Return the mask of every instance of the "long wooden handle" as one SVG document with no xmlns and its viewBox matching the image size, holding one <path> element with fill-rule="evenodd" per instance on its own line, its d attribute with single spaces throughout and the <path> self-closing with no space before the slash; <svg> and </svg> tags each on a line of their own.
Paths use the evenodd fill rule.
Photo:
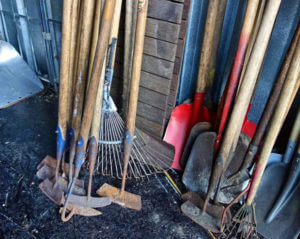
<svg viewBox="0 0 300 239">
<path fill-rule="evenodd" d="M 75 74 L 76 68 L 75 63 L 76 63 L 75 59 L 76 54 L 76 50 L 78 42 L 78 38 L 77 38 L 79 26 L 79 17 L 81 0 L 73 0 L 72 2 L 71 23 L 71 35 L 70 46 L 70 50 L 69 54 L 70 54 L 69 75 L 69 89 L 68 93 L 69 101 L 68 99 L 69 124 L 71 124 L 72 114 L 73 93 L 74 76 Z"/>
<path fill-rule="evenodd" d="M 252 30 L 254 26 L 255 21 L 259 4 L 260 0 L 256 0 L 250 1 L 248 3 L 246 12 L 242 28 L 238 46 L 234 62 L 230 76 L 228 80 L 228 87 L 226 91 L 226 97 L 224 102 L 224 106 L 221 118 L 215 145 L 215 150 L 217 151 L 227 122 L 232 103 L 236 93 L 239 80 L 242 81 L 241 74 L 246 54 L 248 45 L 251 35 Z"/>
<path fill-rule="evenodd" d="M 127 169 L 129 161 L 133 138 L 135 126 L 137 108 L 140 78 L 142 63 L 145 31 L 146 27 L 146 23 L 148 6 L 148 0 L 142 0 L 138 2 L 137 26 L 136 31 L 135 43 L 133 59 L 132 75 L 130 91 L 129 105 L 126 124 L 127 128 L 125 143 L 124 148 L 124 163 L 122 181 L 121 192 L 124 192 L 127 173 Z"/>
<path fill-rule="evenodd" d="M 256 155 L 258 148 L 268 124 L 274 111 L 276 105 L 278 101 L 280 93 L 290 65 L 292 60 L 293 55 L 296 48 L 297 43 L 300 36 L 300 27 L 299 25 L 294 35 L 293 40 L 289 48 L 289 50 L 286 56 L 279 75 L 274 85 L 266 106 L 255 133 L 248 150 L 241 168 L 248 168 L 253 161 Z"/>
<path fill-rule="evenodd" d="M 286 115 L 286 111 L 287 107 L 289 107 L 291 99 L 294 89 L 297 85 L 300 80 L 299 76 L 300 70 L 300 41 L 299 39 L 288 74 L 287 78 L 285 82 L 274 114 L 264 144 L 260 155 L 258 161 L 248 196 L 247 200 L 247 204 L 251 204 L 254 199 L 260 183 L 264 171 L 269 157 L 278 135 L 285 119 Z"/>
<path fill-rule="evenodd" d="M 205 207 L 207 205 L 210 195 L 215 188 L 222 174 L 225 165 L 229 165 L 228 159 L 231 147 L 235 148 L 235 145 L 233 145 L 237 132 L 241 130 L 242 124 L 246 114 L 260 70 L 272 31 L 279 8 L 281 0 L 270 0 L 267 5 L 259 32 L 252 52 L 250 58 L 245 75 L 245 80 L 241 86 L 236 98 L 232 113 L 230 117 L 229 122 L 226 129 L 223 141 L 221 144 L 220 151 L 216 161 L 215 166 L 212 173 L 207 196 L 205 203 Z"/>
<path fill-rule="evenodd" d="M 68 103 L 69 69 L 70 60 L 69 55 L 70 47 L 71 31 L 71 27 L 69 23 L 71 19 L 71 14 L 72 0 L 65 0 L 63 4 L 63 13 L 62 36 L 62 43 L 61 56 L 60 73 L 59 96 L 58 114 L 57 137 L 57 146 L 56 155 L 57 163 L 55 173 L 55 179 L 57 183 L 60 162 L 62 158 L 66 143 L 67 124 L 68 114 Z"/>
<path fill-rule="evenodd" d="M 91 130 L 91 136 L 94 136 L 98 143 L 100 129 L 101 121 L 102 102 L 103 92 L 103 84 L 99 84 L 97 96 L 96 104 L 94 112 Z M 111 29 L 109 44 L 111 44 L 113 40 L 118 38 L 119 27 L 121 11 L 122 4 L 122 0 L 116 0 L 116 2 L 114 12 Z M 102 81 L 104 81 L 105 77 L 105 65 L 103 65 L 103 68 L 101 74 Z M 111 69 L 113 69 L 114 65 L 114 61 L 116 52 L 114 49 L 112 60 L 111 58 L 112 64 Z M 116 45 L 117 43 L 118 42 L 113 43 Z"/>
<path fill-rule="evenodd" d="M 205 90 L 206 85 L 206 81 L 208 77 L 208 73 L 210 62 L 211 55 L 212 53 L 213 39 L 215 31 L 216 22 L 218 10 L 220 0 L 210 0 L 209 3 L 207 13 L 205 28 L 204 37 L 202 46 L 201 55 L 198 73 L 196 91 L 198 93 L 203 93 Z"/>
</svg>

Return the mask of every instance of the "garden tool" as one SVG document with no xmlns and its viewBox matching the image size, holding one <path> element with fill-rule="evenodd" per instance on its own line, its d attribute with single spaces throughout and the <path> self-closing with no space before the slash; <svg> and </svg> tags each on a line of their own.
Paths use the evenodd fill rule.
<svg viewBox="0 0 300 239">
<path fill-rule="evenodd" d="M 208 79 L 208 73 L 211 55 L 212 53 L 212 47 L 219 5 L 219 0 L 210 0 L 208 6 L 205 29 L 200 61 L 198 75 L 197 84 L 195 92 L 194 101 L 192 105 L 184 104 L 176 107 L 173 112 L 170 119 L 164 138 L 165 141 L 175 146 L 175 155 L 174 160 L 172 166 L 174 169 L 181 170 L 180 162 L 180 158 L 182 153 L 187 136 L 190 130 L 197 122 L 199 117 L 200 111 L 202 107 L 205 94 L 206 82 Z"/>
<path fill-rule="evenodd" d="M 134 132 L 136 115 L 138 95 L 140 75 L 141 70 L 144 42 L 148 4 L 147 0 L 138 2 L 137 26 L 136 33 L 135 46 L 133 59 L 133 63 L 131 85 L 128 113 L 127 124 L 127 131 L 125 136 L 124 149 L 124 162 L 122 179 L 122 183 L 121 190 L 108 184 L 104 184 L 97 190 L 97 194 L 101 196 L 106 196 L 112 199 L 116 203 L 122 206 L 136 210 L 141 210 L 141 196 L 133 194 L 125 191 L 125 186 L 128 166 L 130 158 L 131 151 L 133 144 L 132 144 Z"/>
<path fill-rule="evenodd" d="M 237 173 L 229 177 L 229 181 L 235 182 L 242 181 L 246 178 L 250 178 L 249 177 L 248 169 L 253 162 L 258 150 L 259 145 L 262 140 L 264 133 L 271 118 L 273 112 L 277 103 L 279 96 L 291 62 L 298 40 L 300 36 L 300 27 L 298 27 L 293 39 L 292 43 L 287 54 L 283 65 L 282 66 L 281 71 L 273 88 L 267 104 L 265 108 L 264 112 L 261 118 L 257 129 L 249 147 L 241 168 Z"/>
<path fill-rule="evenodd" d="M 36 75 L 29 67 L 13 46 L 6 42 L 0 39 L 0 82 L 1 86 L 0 91 L 0 109 L 6 108 L 23 100 L 43 90 L 43 85 Z"/>
<path fill-rule="evenodd" d="M 283 86 L 277 106 L 270 124 L 270 127 L 265 139 L 263 147 L 257 162 L 255 171 L 254 172 L 246 203 L 242 206 L 234 217 L 233 216 L 234 227 L 241 228 L 241 233 L 244 234 L 244 233 L 248 236 L 256 232 L 256 221 L 252 221 L 255 219 L 255 211 L 253 202 L 255 197 L 265 169 L 269 157 L 277 137 L 285 119 L 287 114 L 286 112 L 290 104 L 291 98 L 293 95 L 294 88 L 299 80 L 300 64 L 300 44 L 299 39 L 293 56 L 292 63 L 289 69 L 288 74 Z M 269 1 L 266 7 L 266 12 L 262 24 L 260 31 L 265 28 L 266 20 L 268 20 L 268 24 L 273 22 L 269 20 L 275 19 L 277 12 L 276 12 L 280 5 L 280 1 L 275 0 L 273 1 Z M 234 233 L 239 233 L 239 230 L 234 229 L 230 231 Z M 227 238 L 231 238 L 231 233 L 227 235 Z M 273 14 L 273 19 L 269 16 Z M 260 33 L 258 39 L 260 38 Z M 268 9 L 272 9 L 271 11 Z"/>
<path fill-rule="evenodd" d="M 69 160 L 70 170 L 69 168 L 70 176 L 70 181 L 73 174 L 73 162 L 75 154 L 76 148 L 76 143 L 78 139 L 78 136 L 82 119 L 82 115 L 85 93 L 84 95 L 87 81 L 88 73 L 88 64 L 90 48 L 90 44 L 92 32 L 92 28 L 94 13 L 94 5 L 95 1 L 91 0 L 83 0 L 81 8 L 82 8 L 81 17 L 80 30 L 79 34 L 80 38 L 78 42 L 78 55 L 75 78 L 73 106 L 72 113 L 72 117 L 70 133 L 70 143 Z"/>
<path fill-rule="evenodd" d="M 211 129 L 211 123 L 207 122 L 200 122 L 196 124 L 195 124 L 191 130 L 185 144 L 184 149 L 182 155 L 180 159 L 180 164 L 183 169 L 185 168 L 187 160 L 188 160 L 190 153 L 193 147 L 195 141 L 199 134 L 200 135 L 202 133 Z"/>
<path fill-rule="evenodd" d="M 289 173 L 289 168 L 287 164 L 281 162 L 268 166 L 265 171 L 255 199 L 256 206 L 257 228 L 258 233 L 265 238 L 272 239 L 295 239 L 299 237 L 300 229 L 300 214 L 298 213 L 300 209 L 299 201 L 300 195 L 300 185 L 298 181 L 284 203 L 284 205 L 280 207 L 280 210 L 274 219 L 269 223 L 266 221 L 266 217 L 270 211 L 276 200 L 280 194 Z"/>
<path fill-rule="evenodd" d="M 193 146 L 183 177 L 183 181 L 186 186 L 193 191 L 199 192 L 203 194 L 207 192 L 211 170 L 213 166 L 214 153 L 218 152 L 220 140 L 221 140 L 234 96 L 237 89 L 239 77 L 242 70 L 243 63 L 254 22 L 258 6 L 260 1 L 252 1 L 248 3 L 246 14 L 243 25 L 240 40 L 233 67 L 232 73 L 227 83 L 226 97 L 222 99 L 221 105 L 218 110 L 217 118 L 220 118 L 220 123 L 217 121 L 220 125 L 217 134 L 214 132 L 205 132 L 203 136 L 199 135 Z M 243 144 L 242 140 L 240 144 Z"/>
<path fill-rule="evenodd" d="M 70 60 L 69 58 L 70 46 L 71 30 L 70 26 L 71 18 L 71 13 L 72 1 L 68 0 L 64 1 L 63 8 L 63 18 L 62 41 L 62 49 L 61 58 L 59 94 L 58 117 L 57 135 L 57 139 L 56 146 L 57 144 L 56 155 L 56 162 L 54 180 L 53 184 L 48 178 L 42 182 L 39 186 L 43 193 L 53 201 L 59 203 L 62 197 L 63 193 L 62 189 L 58 187 L 59 178 L 60 178 L 59 174 L 61 162 L 64 156 L 64 152 L 67 138 L 66 137 L 67 132 L 68 106 L 69 69 L 69 64 Z M 62 162 L 62 170 L 65 166 Z M 64 177 L 64 171 L 63 172 Z"/>
<path fill-rule="evenodd" d="M 271 34 L 280 4 L 281 0 L 273 0 L 268 2 L 266 7 L 261 26 L 258 33 L 247 67 L 245 74 L 245 80 L 241 85 L 238 93 L 236 99 L 225 133 L 212 173 L 203 209 L 204 212 L 211 196 L 216 187 L 219 182 L 221 176 L 226 170 L 230 162 L 229 157 L 230 151 L 235 152 L 237 141 L 235 136 L 239 133 L 242 127 L 244 118 L 247 112 L 247 111 L 261 67 Z M 250 1 L 248 4 L 254 4 L 254 1 Z M 256 5 L 259 5 L 257 1 Z M 257 6 L 256 7 L 255 11 L 256 13 Z M 246 20 L 247 18 L 247 12 L 246 14 Z"/>
<path fill-rule="evenodd" d="M 99 130 L 101 122 L 102 97 L 103 93 L 103 89 L 105 84 L 99 84 L 97 92 L 97 96 L 92 122 L 89 144 L 89 150 L 88 148 L 89 153 L 88 157 L 89 163 L 89 174 L 88 189 L 87 196 L 84 197 L 73 194 L 70 195 L 70 202 L 74 204 L 86 207 L 91 207 L 93 208 L 102 207 L 105 199 L 107 202 L 108 198 L 91 197 L 92 183 L 92 179 L 94 171 L 98 150 Z M 110 34 L 110 43 L 109 47 L 110 51 L 108 65 L 112 64 L 114 53 L 114 48 L 116 44 L 116 39 L 118 32 L 122 1 L 123 0 L 116 0 L 113 16 L 111 29 Z M 106 69 L 106 75 L 102 68 L 101 75 L 102 80 L 105 75 L 105 79 L 113 75 Z"/>
<path fill-rule="evenodd" d="M 299 142 L 300 130 L 300 111 L 299 109 L 296 117 L 294 123 L 289 139 L 283 158 L 283 162 L 285 163 L 289 163 L 290 162 L 296 147 L 297 143 Z"/>
<path fill-rule="evenodd" d="M 119 178 L 122 178 L 123 174 L 123 167 L 124 161 L 122 160 L 123 154 L 122 145 L 124 141 L 124 136 L 126 127 L 124 121 L 118 113 L 117 108 L 110 94 L 110 89 L 112 83 L 116 43 L 118 34 L 118 30 L 122 1 L 118 0 L 116 10 L 118 7 L 118 17 L 114 17 L 113 24 L 113 28 L 111 32 L 111 37 L 110 52 L 108 56 L 108 61 L 105 76 L 103 95 L 98 94 L 98 100 L 101 96 L 102 101 L 102 105 L 97 107 L 97 109 L 93 114 L 97 113 L 99 118 L 101 112 L 101 126 L 97 125 L 97 127 L 92 127 L 93 132 L 99 132 L 100 127 L 99 155 L 96 167 L 98 172 L 105 176 L 111 176 Z M 162 172 L 170 167 L 173 157 L 173 147 L 160 139 L 154 137 L 140 130 L 136 129 L 133 139 L 133 145 L 129 162 L 128 170 L 126 174 L 126 178 L 137 178 L 144 177 L 157 172 Z M 100 120 L 93 120 L 93 125 Z"/>
<path fill-rule="evenodd" d="M 300 174 L 300 146 L 299 146 L 295 155 L 295 157 L 292 162 L 289 171 L 289 176 L 287 180 L 284 185 L 283 189 L 280 194 L 272 208 L 268 214 L 266 221 L 268 223 L 272 222 L 272 221 L 280 211 L 281 209 L 285 204 L 287 200 L 290 196 L 293 189 L 299 180 Z"/>
<path fill-rule="evenodd" d="M 70 195 L 70 202 L 76 205 L 87 207 L 95 208 L 99 207 L 103 207 L 104 204 L 109 205 L 109 204 L 111 200 L 108 198 L 95 197 L 91 197 L 92 183 L 94 168 L 98 151 L 96 138 L 92 137 L 89 142 L 89 153 L 88 157 L 89 161 L 89 178 L 88 185 L 87 196 L 83 196 L 75 195 L 74 193 Z"/>
<path fill-rule="evenodd" d="M 73 177 L 66 198 L 61 215 L 62 221 L 65 221 L 70 219 L 72 215 L 72 211 L 67 217 L 66 212 L 70 197 L 72 195 L 75 182 L 79 175 L 79 172 L 85 160 L 85 156 L 87 144 L 89 133 L 91 126 L 94 108 L 95 108 L 96 100 L 99 84 L 103 84 L 103 80 L 101 80 L 100 76 L 101 72 L 104 62 L 105 54 L 107 50 L 109 39 L 114 8 L 115 4 L 115 0 L 105 2 L 104 10 L 100 28 L 97 47 L 91 79 L 87 96 L 84 109 L 82 122 L 80 130 L 80 134 L 78 142 L 76 148 L 76 156 L 75 169 Z M 111 202 L 110 200 L 103 198 L 103 206 L 108 206 Z"/>
<path fill-rule="evenodd" d="M 122 106 L 124 112 L 127 112 L 128 108 L 129 90 L 131 75 L 133 54 L 135 34 L 136 27 L 137 9 L 137 4 L 138 0 L 128 0 L 124 3 L 126 3 L 125 10 L 125 28 L 124 45 L 123 78 Z"/>
<path fill-rule="evenodd" d="M 68 94 L 68 126 L 70 130 L 70 126 L 72 117 L 73 93 L 74 83 L 75 74 L 76 74 L 77 63 L 76 59 L 78 58 L 78 52 L 75 51 L 80 48 L 78 46 L 78 41 L 80 37 L 78 34 L 78 29 L 80 29 L 80 12 L 81 4 L 82 0 L 73 0 L 72 2 L 71 19 L 71 31 L 70 44 L 69 61 L 69 65 Z"/>
</svg>

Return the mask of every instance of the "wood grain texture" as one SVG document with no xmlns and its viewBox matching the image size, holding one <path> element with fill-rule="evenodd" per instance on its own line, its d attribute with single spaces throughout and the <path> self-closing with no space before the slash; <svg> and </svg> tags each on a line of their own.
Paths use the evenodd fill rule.
<svg viewBox="0 0 300 239">
<path fill-rule="evenodd" d="M 145 39 L 144 52 L 145 53 L 152 56 L 166 60 L 174 62 L 175 58 L 177 45 L 175 44 L 164 41 L 149 37 L 146 37 Z"/>
<path fill-rule="evenodd" d="M 177 43 L 179 31 L 180 31 L 180 25 L 155 19 L 149 18 L 147 19 L 146 32 L 146 36 L 148 36 L 162 40 L 169 41 L 167 42 Z"/>
<path fill-rule="evenodd" d="M 148 131 L 148 132 L 158 136 L 161 137 L 163 132 L 163 127 L 162 125 L 146 119 L 138 115 L 137 114 L 136 123 L 137 127 L 141 129 Z"/>
<path fill-rule="evenodd" d="M 162 94 L 167 95 L 169 94 L 171 84 L 171 80 L 166 78 L 161 77 L 145 72 L 142 71 L 141 74 L 141 79 L 140 86 L 147 88 Z"/>
<path fill-rule="evenodd" d="M 165 110 L 167 103 L 167 96 L 156 92 L 148 89 L 146 88 L 140 87 L 139 96 L 139 101 L 145 103 L 163 110 Z"/>
<path fill-rule="evenodd" d="M 174 63 L 172 62 L 161 59 L 151 56 L 144 54 L 143 57 L 143 61 L 142 70 L 160 76 L 170 79 L 172 78 Z"/>
<path fill-rule="evenodd" d="M 137 114 L 147 119 L 160 124 L 163 124 L 164 120 L 165 111 L 161 109 L 157 108 L 139 101 L 138 104 L 138 109 Z"/>
<path fill-rule="evenodd" d="M 182 16 L 183 4 L 168 1 L 162 0 L 151 0 L 151 3 L 149 4 L 148 11 L 148 15 L 149 17 L 167 21 L 180 24 L 181 22 Z"/>
</svg>

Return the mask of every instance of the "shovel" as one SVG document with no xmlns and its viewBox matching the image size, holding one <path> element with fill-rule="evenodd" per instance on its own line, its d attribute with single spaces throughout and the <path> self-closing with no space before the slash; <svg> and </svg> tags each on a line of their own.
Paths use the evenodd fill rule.
<svg viewBox="0 0 300 239">
<path fill-rule="evenodd" d="M 103 84 L 103 78 L 100 78 L 101 71 L 104 63 L 105 54 L 107 50 L 113 15 L 114 5 L 115 7 L 115 0 L 105 1 L 104 11 L 101 23 L 97 47 L 92 74 L 84 110 L 83 114 L 83 118 L 80 130 L 80 136 L 76 148 L 75 165 L 75 169 L 74 173 L 64 205 L 61 215 L 62 221 L 65 221 L 70 219 L 72 215 L 72 211 L 66 218 L 66 213 L 71 194 L 72 195 L 75 182 L 79 175 L 79 172 L 85 160 L 85 156 L 87 145 L 87 141 L 92 122 L 93 113 L 94 111 L 99 84 Z M 103 206 L 110 205 L 111 201 L 103 198 Z"/>
<path fill-rule="evenodd" d="M 132 147 L 132 142 L 134 133 L 136 116 L 137 105 L 139 85 L 140 76 L 142 61 L 146 23 L 148 4 L 148 0 L 138 1 L 137 25 L 134 52 L 133 59 L 133 63 L 131 85 L 129 104 L 127 119 L 127 131 L 125 136 L 124 149 L 124 161 L 122 182 L 121 189 L 115 187 L 108 184 L 104 184 L 97 190 L 97 194 L 101 196 L 105 196 L 111 198 L 113 202 L 125 207 L 136 210 L 141 210 L 141 196 L 131 193 L 125 191 L 125 186 L 130 155 Z"/>
<path fill-rule="evenodd" d="M 243 120 L 246 114 L 254 89 L 264 58 L 271 35 L 280 4 L 274 8 L 271 6 L 272 2 L 268 2 L 264 14 L 261 25 L 245 72 L 244 80 L 241 85 L 235 101 L 236 102 L 233 108 L 225 133 L 224 138 L 221 144 L 219 153 L 215 163 L 211 177 L 203 210 L 205 212 L 208 203 L 222 175 L 226 170 L 230 162 L 230 152 L 235 152 L 237 141 L 235 140 L 241 129 L 243 124 Z M 258 4 L 257 0 L 255 9 L 250 8 L 249 12 L 256 11 Z M 247 3 L 252 7 L 255 1 L 251 1 Z M 247 16 L 248 10 L 245 16 L 247 20 Z"/>
<path fill-rule="evenodd" d="M 4 41 L 0 40 L 0 86 L 1 84 L 0 93 L 0 109 L 6 108 L 23 100 L 43 90 L 43 85 L 38 78 L 34 72 L 32 71 L 12 45 Z"/>
<path fill-rule="evenodd" d="M 249 176 L 248 169 L 253 162 L 258 150 L 259 145 L 262 140 L 264 133 L 271 118 L 273 112 L 278 101 L 281 90 L 289 68 L 298 40 L 300 36 L 300 27 L 298 27 L 297 31 L 296 31 L 292 42 L 281 69 L 280 75 L 279 75 L 277 80 L 273 87 L 272 92 L 269 98 L 268 102 L 266 106 L 263 114 L 261 118 L 257 129 L 249 147 L 246 155 L 242 165 L 240 169 L 236 174 L 232 175 L 228 178 L 230 182 L 236 183 L 250 177 Z M 289 145 L 286 151 L 289 151 Z M 294 139 L 295 140 L 293 136 L 292 143 Z"/>
<path fill-rule="evenodd" d="M 209 3 L 207 15 L 206 20 L 205 30 L 200 60 L 197 83 L 196 89 L 194 97 L 194 101 L 192 105 L 188 104 L 184 104 L 176 107 L 171 116 L 165 135 L 164 140 L 169 143 L 175 146 L 175 155 L 172 167 L 178 170 L 182 170 L 180 163 L 180 159 L 183 149 L 188 133 L 192 127 L 196 124 L 199 118 L 200 111 L 203 107 L 203 102 L 205 94 L 206 82 L 208 78 L 208 73 L 211 55 L 212 55 L 212 47 L 215 28 L 216 24 L 217 16 L 219 5 L 219 0 L 210 0 Z"/>
<path fill-rule="evenodd" d="M 239 44 L 234 63 L 232 73 L 227 83 L 226 98 L 223 98 L 220 106 L 218 110 L 218 115 L 220 118 L 219 128 L 217 134 L 214 132 L 207 132 L 202 135 L 199 135 L 194 144 L 193 150 L 191 152 L 183 177 L 183 181 L 186 186 L 193 191 L 200 192 L 203 194 L 207 192 L 210 174 L 213 164 L 214 153 L 218 151 L 220 141 L 222 137 L 230 110 L 232 102 L 236 92 L 247 48 L 254 22 L 258 6 L 259 1 L 253 1 L 248 3 L 246 14 L 240 38 Z"/>
</svg>

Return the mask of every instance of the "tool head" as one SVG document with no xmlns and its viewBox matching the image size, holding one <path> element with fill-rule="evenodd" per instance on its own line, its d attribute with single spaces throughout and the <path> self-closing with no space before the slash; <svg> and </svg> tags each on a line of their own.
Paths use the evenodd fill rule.
<svg viewBox="0 0 300 239">
<path fill-rule="evenodd" d="M 63 202 L 63 196 L 64 192 L 63 191 L 58 185 L 54 185 L 53 182 L 51 182 L 48 178 L 39 184 L 39 187 L 46 196 L 51 200 L 58 205 L 61 205 Z"/>
<path fill-rule="evenodd" d="M 196 223 L 204 228 L 213 232 L 218 233 L 220 232 L 221 218 L 216 218 L 212 216 L 206 212 L 203 213 L 203 211 L 192 203 L 193 202 L 187 201 L 181 205 L 181 209 L 184 214 Z"/>
<path fill-rule="evenodd" d="M 191 151 L 194 143 L 198 135 L 206 131 L 210 130 L 212 126 L 211 123 L 207 122 L 199 122 L 193 126 L 189 134 L 187 141 L 186 141 L 184 149 L 180 159 L 180 164 L 182 168 L 185 168 L 185 166 L 189 157 Z"/>
<path fill-rule="evenodd" d="M 64 178 L 60 177 L 59 176 L 57 183 L 54 182 L 54 178 L 51 179 L 47 178 L 39 184 L 39 187 L 46 196 L 54 202 L 59 205 L 61 205 L 63 195 L 68 192 L 68 183 Z M 77 182 L 76 181 L 73 191 L 74 194 L 79 195 L 86 195 L 86 190 L 82 187 L 81 183 L 77 184 Z"/>
<path fill-rule="evenodd" d="M 45 165 L 53 169 L 55 173 L 56 163 L 56 159 L 48 155 L 40 162 L 40 163 L 37 167 L 38 171 L 39 170 Z M 69 165 L 70 164 L 66 163 L 64 165 L 64 171 L 66 175 L 67 177 L 69 173 Z M 53 174 L 54 176 L 54 173 Z"/>
<path fill-rule="evenodd" d="M 88 207 L 84 207 L 77 205 L 76 205 L 72 203 L 68 203 L 68 205 L 66 211 L 68 214 L 68 216 L 66 217 L 62 217 L 62 221 L 65 222 L 69 221 L 72 217 L 74 215 L 87 216 L 85 217 L 97 216 L 102 214 L 101 212 L 95 209 Z M 59 212 L 61 215 L 63 211 L 63 207 L 62 206 L 59 210 Z M 63 203 L 61 204 L 64 204 L 64 200 L 63 198 Z"/>
<path fill-rule="evenodd" d="M 204 132 L 199 135 L 194 143 L 186 165 L 182 180 L 186 187 L 191 190 L 195 192 L 199 192 L 202 194 L 206 194 L 208 186 L 211 172 L 214 158 L 214 145 L 216 137 L 216 132 Z"/>
<path fill-rule="evenodd" d="M 71 193 L 69 201 L 74 204 L 77 205 L 85 207 L 89 207 L 94 208 L 103 207 L 107 206 L 111 204 L 111 198 L 107 197 L 94 197 L 80 196 L 72 194 Z"/>
<path fill-rule="evenodd" d="M 203 198 L 197 193 L 190 191 L 188 191 L 188 192 L 182 195 L 182 199 L 185 203 L 185 201 L 189 201 L 199 208 L 203 208 L 204 202 Z M 224 212 L 224 206 L 218 205 L 216 205 L 208 203 L 206 211 L 206 213 L 219 220 L 221 220 Z M 229 210 L 228 212 L 227 210 L 226 215 L 224 222 L 226 223 L 230 221 L 232 216 Z"/>
<path fill-rule="evenodd" d="M 142 206 L 141 203 L 141 196 L 124 191 L 122 193 L 120 189 L 105 183 L 97 190 L 97 194 L 103 197 L 107 197 L 111 198 L 112 202 L 113 202 L 122 206 L 128 208 L 140 211 Z"/>
</svg>

